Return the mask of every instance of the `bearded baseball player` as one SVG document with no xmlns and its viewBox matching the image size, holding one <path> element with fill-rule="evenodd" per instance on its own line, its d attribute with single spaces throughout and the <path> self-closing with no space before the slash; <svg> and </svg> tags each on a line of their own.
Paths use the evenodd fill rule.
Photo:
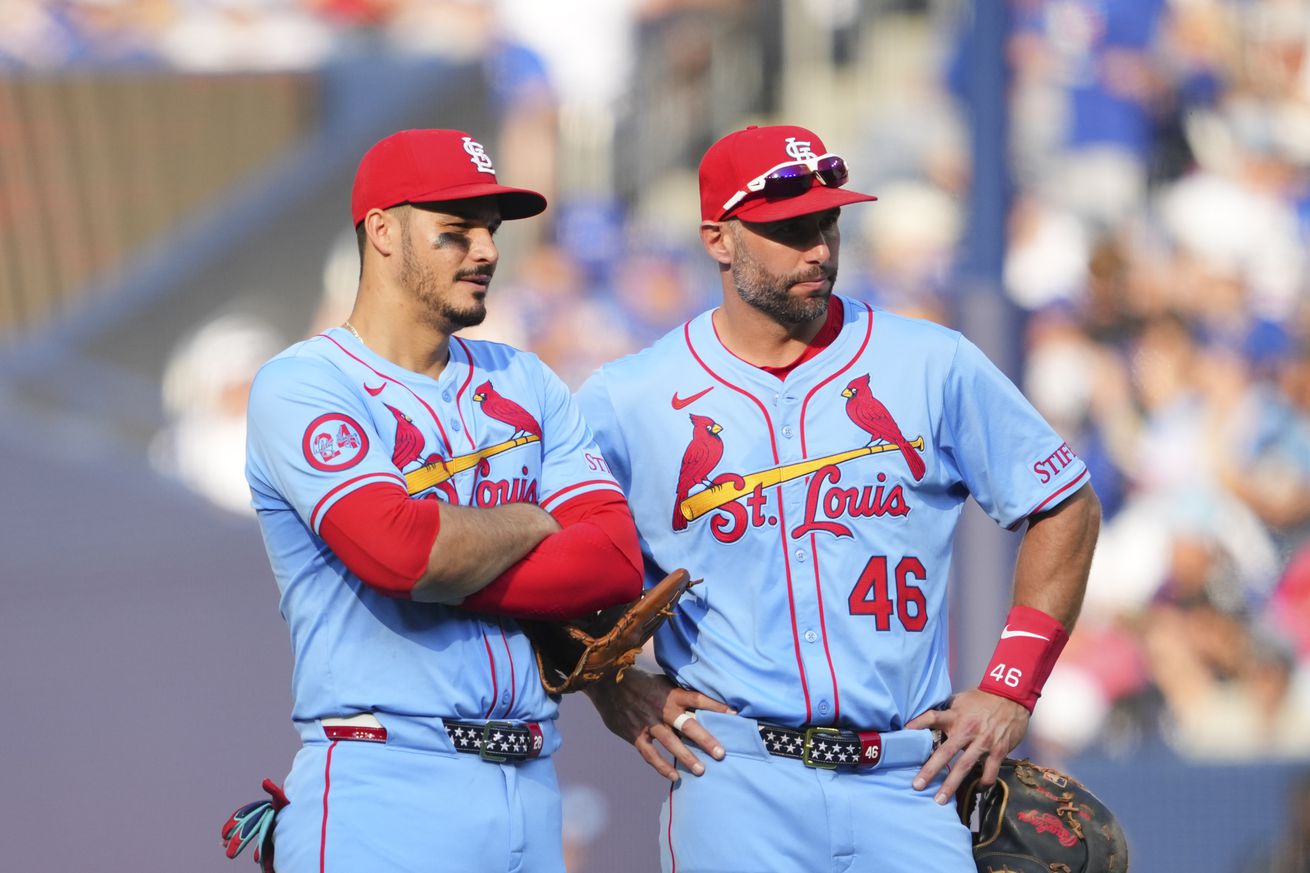
<svg viewBox="0 0 1310 873">
<path fill-rule="evenodd" d="M 838 268 L 840 209 L 875 197 L 847 189 L 848 168 L 812 131 L 793 125 L 734 131 L 711 147 L 700 165 L 701 239 L 722 277 L 722 305 L 683 324 L 644 351 L 602 367 L 579 391 L 580 405 L 633 509 L 649 574 L 678 565 L 700 579 L 654 639 L 662 676 L 630 670 L 623 683 L 595 686 L 588 692 L 611 730 L 635 744 L 649 763 L 672 781 L 658 830 L 665 871 L 974 871 L 969 834 L 948 802 L 975 762 L 984 761 L 987 784 L 1026 732 L 1029 715 L 1079 611 L 1099 522 L 1099 507 L 1083 463 L 994 365 L 960 333 L 832 294 Z M 979 686 L 953 694 L 948 673 L 947 590 L 953 533 L 970 495 L 1000 526 L 1024 529 L 1009 616 Z"/>
<path fill-rule="evenodd" d="M 279 873 L 343 871 L 563 871 L 560 800 L 550 753 L 558 747 L 555 700 L 543 690 L 531 646 L 514 618 L 558 619 L 633 600 L 641 591 L 641 556 L 630 512 L 566 386 L 534 356 L 500 344 L 462 340 L 454 332 L 482 321 L 498 255 L 494 237 L 501 221 L 538 215 L 547 205 L 541 194 L 499 185 L 491 160 L 477 140 L 457 130 L 406 130 L 385 138 L 364 155 L 354 181 L 352 208 L 363 262 L 357 298 L 348 322 L 289 348 L 264 366 L 254 382 L 250 402 L 247 476 L 294 648 L 293 718 L 303 742 L 286 782 L 288 805 L 277 812 L 273 843 Z"/>
</svg>

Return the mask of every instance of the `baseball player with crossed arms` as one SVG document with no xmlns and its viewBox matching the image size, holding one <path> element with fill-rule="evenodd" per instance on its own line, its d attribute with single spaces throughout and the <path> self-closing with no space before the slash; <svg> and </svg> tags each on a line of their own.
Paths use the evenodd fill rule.
<svg viewBox="0 0 1310 873">
<path fill-rule="evenodd" d="M 583 411 L 633 509 L 649 574 L 680 565 L 700 579 L 654 639 L 662 676 L 630 670 L 623 683 L 596 685 L 588 692 L 611 730 L 634 743 L 649 763 L 672 781 L 659 826 L 665 871 L 974 871 L 969 834 L 948 802 L 974 763 L 985 761 L 984 783 L 995 781 L 1002 759 L 1024 738 L 1029 715 L 1080 608 L 1101 513 L 1085 467 L 1001 372 L 961 333 L 836 296 L 840 207 L 877 198 L 845 188 L 849 169 L 812 131 L 791 125 L 735 131 L 712 145 L 700 164 L 701 239 L 722 276 L 723 304 L 677 328 L 645 350 L 600 368 L 577 394 Z M 1003 527 L 1025 529 L 1015 572 L 1012 609 L 979 686 L 953 694 L 948 673 L 947 588 L 953 533 L 969 496 Z"/>
<path fill-rule="evenodd" d="M 295 654 L 293 719 L 304 742 L 286 782 L 287 805 L 275 818 L 276 863 L 278 871 L 563 871 L 559 794 L 550 754 L 557 748 L 556 703 L 542 688 L 530 643 L 512 617 L 559 619 L 634 599 L 641 590 L 641 556 L 630 512 L 566 386 L 534 356 L 500 344 L 462 340 L 454 332 L 482 321 L 498 254 L 494 236 L 502 220 L 528 218 L 546 208 L 541 194 L 498 184 L 491 160 L 476 139 L 456 130 L 406 130 L 385 138 L 364 155 L 353 184 L 352 209 L 363 260 L 356 304 L 346 323 L 291 347 L 264 366 L 254 382 L 250 402 L 247 475 Z"/>
</svg>

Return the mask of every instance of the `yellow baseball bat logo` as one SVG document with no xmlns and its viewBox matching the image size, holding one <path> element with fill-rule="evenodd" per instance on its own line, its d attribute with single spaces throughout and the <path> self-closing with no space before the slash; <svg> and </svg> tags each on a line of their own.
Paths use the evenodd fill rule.
<svg viewBox="0 0 1310 873">
<path fill-rule="evenodd" d="M 768 487 L 809 475 L 829 465 L 839 464 L 861 457 L 891 451 L 899 451 L 899 445 L 886 443 L 841 452 L 757 472 L 718 483 L 685 499 L 679 506 L 688 523 L 730 502 L 749 495 L 759 487 Z M 924 441 L 922 435 L 909 442 L 910 446 L 922 453 Z"/>
<path fill-rule="evenodd" d="M 448 480 L 457 474 L 476 466 L 485 459 L 526 444 L 540 441 L 540 437 L 533 435 L 527 435 L 483 448 L 471 453 L 454 457 L 448 460 L 438 460 L 405 474 L 407 490 L 411 496 Z"/>
</svg>

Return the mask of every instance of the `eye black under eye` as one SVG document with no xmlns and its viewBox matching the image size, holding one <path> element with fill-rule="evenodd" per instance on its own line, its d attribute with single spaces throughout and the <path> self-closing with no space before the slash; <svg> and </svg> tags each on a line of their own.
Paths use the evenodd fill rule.
<svg viewBox="0 0 1310 873">
<path fill-rule="evenodd" d="M 467 232 L 455 230 L 457 231 L 448 231 L 439 233 L 437 237 L 437 246 L 444 247 L 458 246 L 464 248 L 468 248 L 470 244 Z"/>
</svg>

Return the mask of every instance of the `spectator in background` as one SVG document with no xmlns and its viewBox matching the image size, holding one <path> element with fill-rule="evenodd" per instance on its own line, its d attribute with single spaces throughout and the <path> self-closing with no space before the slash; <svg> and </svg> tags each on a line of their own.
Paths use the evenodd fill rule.
<svg viewBox="0 0 1310 873">
<path fill-rule="evenodd" d="M 332 240 L 322 267 L 322 281 L 320 297 L 312 315 L 305 337 L 312 336 L 339 325 L 347 319 L 353 307 L 360 271 L 360 262 L 356 232 L 347 225 Z"/>
<path fill-rule="evenodd" d="M 1103 517 L 1108 522 L 1118 512 L 1126 497 L 1127 481 L 1117 462 L 1114 441 L 1121 428 L 1112 426 L 1132 414 L 1131 390 L 1126 374 L 1115 356 L 1093 342 L 1084 331 L 1074 315 L 1064 308 L 1055 308 L 1032 319 L 1029 325 L 1023 386 L 1025 394 L 1057 431 L 1068 436 L 1071 444 L 1079 447 L 1079 454 L 1088 468 L 1103 509 Z"/>
<path fill-rule="evenodd" d="M 1249 429 L 1241 463 L 1228 463 L 1220 471 L 1225 486 L 1255 512 L 1270 529 L 1279 544 L 1281 557 L 1286 560 L 1310 538 L 1310 349 L 1303 348 L 1296 353 L 1280 357 L 1272 366 L 1272 377 L 1252 385 L 1247 424 Z"/>
<path fill-rule="evenodd" d="M 70 67 L 116 67 L 149 65 L 159 62 L 159 32 L 173 20 L 173 12 L 164 4 L 143 2 L 139 0 L 65 0 L 57 3 L 45 0 L 7 0 L 0 8 L 0 69 L 53 70 Z"/>
<path fill-rule="evenodd" d="M 704 302 L 695 285 L 684 259 L 676 252 L 639 251 L 630 254 L 617 264 L 611 294 L 604 295 L 612 316 L 623 324 L 631 344 L 624 354 L 652 341 L 667 331 L 667 326 L 685 321 L 701 308 Z"/>
<path fill-rule="evenodd" d="M 1021 118 L 1041 126 L 1019 131 L 1018 141 L 1045 144 L 1045 148 L 1027 155 L 1036 169 L 1031 181 L 1044 195 L 1097 224 L 1112 226 L 1126 218 L 1140 202 L 1145 188 L 1155 126 L 1154 109 L 1163 84 L 1152 58 L 1166 6 L 1165 0 L 1057 0 L 1053 2 L 1015 2 L 1010 56 L 1017 69 L 1016 81 L 1020 105 L 1041 105 L 1044 111 L 1021 113 Z"/>
<path fill-rule="evenodd" d="M 949 284 L 953 253 L 961 238 L 962 220 L 959 204 L 946 192 L 928 182 L 919 180 L 899 180 L 882 189 L 878 197 L 892 209 L 866 211 L 860 215 L 864 260 L 855 266 L 854 293 L 860 297 L 899 314 L 930 319 L 942 323 L 946 322 L 945 299 Z"/>
<path fill-rule="evenodd" d="M 1304 668 L 1310 666 L 1310 545 L 1303 545 L 1297 553 L 1292 557 L 1266 607 L 1267 622 L 1292 643 L 1297 656 Z"/>
<path fill-rule="evenodd" d="M 1154 680 L 1163 693 L 1167 712 L 1166 737 L 1182 755 L 1205 761 L 1302 758 L 1310 756 L 1310 706 L 1296 680 L 1296 660 L 1288 644 L 1267 631 L 1257 632 L 1238 618 L 1221 612 L 1205 602 L 1184 607 L 1167 607 L 1153 611 L 1146 629 L 1147 651 Z"/>
<path fill-rule="evenodd" d="M 613 358 L 631 352 L 635 346 L 623 323 L 614 317 L 613 311 L 599 301 L 581 296 L 569 308 L 554 312 L 535 335 L 531 344 L 567 384 L 576 389 L 602 364 Z"/>
<path fill-rule="evenodd" d="M 1070 210 L 1059 208 L 1031 195 L 1020 198 L 1011 211 L 1007 252 L 1004 268 L 1005 287 L 1011 299 L 1026 309 L 1037 310 L 1052 306 L 1068 306 L 1081 301 L 1086 292 L 1087 273 L 1093 241 L 1088 225 Z"/>
<path fill-rule="evenodd" d="M 299 3 L 252 0 L 210 0 L 176 16 L 160 35 L 159 48 L 161 56 L 168 65 L 179 69 L 200 72 L 239 70 L 296 70 L 317 67 L 330 58 L 336 45 L 336 35 L 326 21 Z"/>
<path fill-rule="evenodd" d="M 152 465 L 226 511 L 252 516 L 250 492 L 244 476 L 247 402 L 251 383 L 259 367 L 285 344 L 283 339 L 266 321 L 248 312 L 233 312 L 211 319 L 182 340 L 171 355 L 163 377 L 163 402 L 168 424 L 152 440 L 149 455 Z"/>
</svg>

